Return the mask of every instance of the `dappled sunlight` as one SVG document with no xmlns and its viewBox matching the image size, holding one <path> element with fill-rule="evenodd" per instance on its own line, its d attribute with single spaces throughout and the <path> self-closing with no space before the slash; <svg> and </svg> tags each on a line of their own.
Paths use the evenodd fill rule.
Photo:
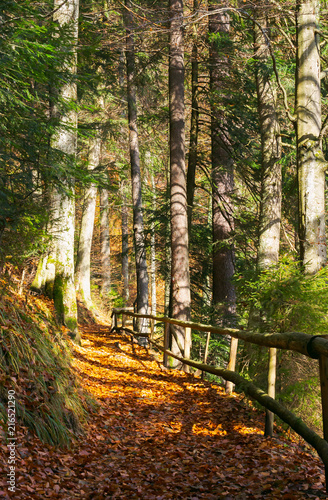
<svg viewBox="0 0 328 500">
<path fill-rule="evenodd" d="M 280 486 L 272 489 L 278 497 L 283 488 L 287 491 L 294 488 L 297 498 L 306 497 L 303 491 L 308 492 L 308 478 L 297 478 L 297 486 L 288 486 L 288 476 L 298 463 L 314 459 L 297 450 L 290 450 L 282 440 L 268 441 L 263 437 L 264 417 L 256 411 L 252 404 L 236 393 L 227 395 L 222 387 L 201 380 L 183 372 L 165 369 L 148 351 L 130 341 L 129 337 L 111 333 L 107 330 L 98 333 L 87 330 L 82 348 L 76 347 L 75 367 L 79 371 L 84 385 L 101 403 L 101 408 L 90 427 L 86 446 L 92 448 L 95 434 L 99 448 L 97 462 L 98 469 L 107 470 L 114 491 L 120 491 L 119 499 L 131 495 L 136 499 L 142 490 L 142 499 L 160 498 L 164 499 L 187 498 L 195 492 L 198 499 L 216 500 L 229 494 L 236 498 L 235 492 L 261 495 L 262 490 L 260 477 L 271 478 L 271 469 L 280 467 L 283 479 Z M 316 482 L 323 481 L 322 471 L 317 464 Z M 223 475 L 218 460 L 220 456 L 224 456 L 225 470 Z M 102 495 L 108 494 L 105 486 Z"/>
<path fill-rule="evenodd" d="M 198 424 L 194 424 L 192 428 L 192 432 L 199 435 L 200 434 L 206 436 L 225 436 L 227 435 L 227 431 L 222 429 L 222 424 L 220 424 L 216 426 L 214 423 L 210 422 L 207 427 L 202 426 Z"/>
<path fill-rule="evenodd" d="M 248 426 L 237 424 L 239 425 L 235 425 L 233 428 L 234 431 L 244 435 L 251 434 L 256 434 L 263 435 L 263 431 L 257 428 L 253 427 L 246 427 Z"/>
<path fill-rule="evenodd" d="M 65 499 L 80 498 L 100 500 L 109 498 L 147 500 L 179 500 L 190 499 L 205 500 L 255 498 L 309 498 L 309 491 L 315 492 L 314 498 L 320 498 L 324 488 L 324 477 L 321 462 L 295 444 L 281 438 L 267 439 L 263 437 L 264 415 L 256 411 L 254 407 L 238 394 L 226 395 L 223 388 L 180 371 L 166 369 L 154 358 L 154 354 L 131 342 L 129 337 L 109 333 L 109 327 L 84 328 L 82 346 L 74 346 L 74 366 L 81 383 L 97 402 L 86 427 L 86 433 L 75 442 L 70 450 L 50 448 L 43 445 L 34 436 L 29 436 L 28 449 L 23 449 L 18 468 L 26 480 L 20 482 L 21 489 L 15 498 L 19 499 L 34 498 L 39 500 L 50 497 Z M 47 470 L 47 485 L 39 488 L 37 481 L 31 485 L 27 478 L 42 478 Z"/>
</svg>

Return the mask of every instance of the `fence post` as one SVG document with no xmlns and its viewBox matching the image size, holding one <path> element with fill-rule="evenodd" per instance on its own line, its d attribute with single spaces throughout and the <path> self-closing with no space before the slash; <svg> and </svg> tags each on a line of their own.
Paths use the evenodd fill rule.
<svg viewBox="0 0 328 500">
<path fill-rule="evenodd" d="M 168 349 L 169 345 L 169 323 L 165 322 L 164 327 L 164 349 Z M 165 352 L 163 355 L 163 365 L 166 367 L 168 367 L 168 356 Z"/>
<path fill-rule="evenodd" d="M 185 333 L 184 348 L 183 357 L 187 359 L 190 359 L 191 339 L 191 328 L 189 327 L 185 327 Z M 189 365 L 185 365 L 184 364 L 183 369 L 186 373 L 190 373 L 190 369 Z"/>
<path fill-rule="evenodd" d="M 323 429 L 324 439 L 328 442 L 328 358 L 321 354 L 319 357 L 319 365 L 320 381 L 321 389 L 322 411 Z M 325 464 L 325 471 L 326 485 L 328 485 L 328 466 Z"/>
<path fill-rule="evenodd" d="M 230 355 L 229 362 L 227 368 L 228 370 L 235 371 L 236 359 L 238 347 L 238 339 L 233 337 L 231 337 L 230 344 Z M 226 381 L 226 393 L 230 394 L 233 390 L 234 388 L 234 384 L 230 381 Z"/>
<path fill-rule="evenodd" d="M 123 311 L 122 313 L 122 329 L 125 327 L 126 317 Z"/>
<path fill-rule="evenodd" d="M 268 395 L 274 399 L 275 397 L 276 372 L 276 367 L 277 349 L 275 348 L 269 348 L 269 356 L 268 379 Z M 265 428 L 265 436 L 272 437 L 273 433 L 274 413 L 266 409 Z"/>
<path fill-rule="evenodd" d="M 152 319 L 150 321 L 150 340 L 153 340 L 154 334 L 154 321 L 156 320 Z"/>
<path fill-rule="evenodd" d="M 205 349 L 203 361 L 204 364 L 206 364 L 207 360 L 208 353 L 209 347 L 210 338 L 211 334 L 210 332 L 207 332 L 207 335 Z M 204 376 L 204 371 L 202 371 L 201 377 L 203 380 Z"/>
<path fill-rule="evenodd" d="M 114 310 L 112 313 L 112 318 L 113 318 L 111 331 L 117 330 L 117 318 L 116 313 Z"/>
</svg>

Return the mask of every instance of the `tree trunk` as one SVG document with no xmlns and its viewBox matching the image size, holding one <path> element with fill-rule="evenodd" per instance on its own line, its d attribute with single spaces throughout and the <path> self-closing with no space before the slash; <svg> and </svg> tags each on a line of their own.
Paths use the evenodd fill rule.
<svg viewBox="0 0 328 500">
<path fill-rule="evenodd" d="M 297 154 L 299 197 L 299 234 L 301 259 L 306 273 L 312 275 L 321 269 L 326 263 L 325 207 L 325 172 L 327 165 L 323 155 L 320 135 L 321 127 L 320 55 L 320 45 L 318 32 L 319 28 L 319 15 L 320 11 L 319 0 L 298 0 L 297 5 L 297 60 L 296 83 L 296 107 Z"/>
<path fill-rule="evenodd" d="M 190 236 L 194 197 L 196 169 L 197 164 L 198 146 L 199 118 L 198 91 L 198 55 L 197 40 L 193 42 L 192 55 L 192 72 L 191 76 L 192 82 L 191 122 L 190 129 L 190 138 L 189 157 L 187 175 L 187 194 L 188 216 L 188 226 L 189 234 Z M 194 0 L 193 11 L 197 12 L 199 5 L 199 0 Z"/>
<path fill-rule="evenodd" d="M 231 197 L 234 189 L 234 172 L 229 133 L 225 117 L 216 104 L 217 100 L 226 95 L 229 89 L 229 59 L 227 55 L 218 52 L 215 42 L 210 44 L 210 79 L 211 101 L 211 136 L 212 150 L 211 154 L 212 168 L 212 208 L 213 216 L 212 220 L 213 240 L 213 292 L 212 299 L 220 325 L 230 325 L 235 323 L 236 303 L 236 294 L 232 279 L 234 272 L 234 253 L 232 239 L 232 234 L 234 229 L 233 208 Z M 230 33 L 230 15 L 226 12 L 209 15 L 209 32 L 213 34 L 220 33 L 223 37 Z M 230 350 L 229 367 L 235 368 L 238 342 L 235 338 L 230 340 Z M 229 394 L 233 389 L 233 384 L 227 380 L 226 390 Z M 218 4 L 213 2 L 209 4 L 210 11 L 219 8 Z"/>
<path fill-rule="evenodd" d="M 281 155 L 281 145 L 280 128 L 276 108 L 276 98 L 274 89 L 267 66 L 270 55 L 262 30 L 255 24 L 255 55 L 257 63 L 256 74 L 257 97 L 261 136 L 261 203 L 259 229 L 259 239 L 257 265 L 260 270 L 278 262 L 280 241 L 281 209 L 282 184 L 281 175 L 281 166 L 279 162 Z M 266 19 L 260 20 L 263 31 L 267 31 L 268 27 Z"/>
<path fill-rule="evenodd" d="M 187 321 L 190 317 L 190 292 L 189 259 L 188 225 L 185 159 L 185 128 L 184 105 L 184 59 L 183 36 L 183 0 L 170 0 L 170 45 L 169 68 L 169 101 L 170 123 L 170 181 L 171 203 L 171 276 L 172 310 L 173 318 Z M 179 343 L 185 351 L 190 349 L 191 338 L 185 338 L 185 330 L 180 327 L 176 327 L 177 340 L 171 335 L 171 351 L 180 354 Z"/>
<path fill-rule="evenodd" d="M 211 154 L 212 168 L 212 205 L 213 217 L 212 221 L 213 229 L 213 303 L 221 317 L 220 324 L 229 324 L 233 319 L 235 314 L 236 300 L 235 289 L 232 283 L 232 279 L 234 272 L 234 254 L 232 240 L 232 233 L 234 228 L 233 207 L 231 198 L 234 188 L 234 179 L 233 160 L 231 156 L 231 147 L 226 120 L 223 114 L 214 103 L 218 98 L 228 92 L 229 64 L 228 57 L 218 52 L 214 42 L 210 47 L 210 75 L 211 101 L 211 132 L 212 150 Z M 210 33 L 228 34 L 230 30 L 230 19 L 228 13 L 219 13 L 209 16 L 209 29 Z M 216 4 L 210 4 L 211 11 L 220 7 Z"/>
<path fill-rule="evenodd" d="M 39 261 L 35 277 L 31 285 L 31 289 L 46 294 L 51 299 L 53 299 L 53 288 L 55 277 L 55 270 L 56 256 L 59 216 L 59 203 L 60 197 L 56 187 L 49 187 L 45 194 L 47 202 L 50 206 L 49 215 L 49 219 L 47 225 L 47 233 L 50 238 L 48 243 L 47 252 L 43 255 L 41 257 Z"/>
<path fill-rule="evenodd" d="M 123 297 L 126 303 L 128 302 L 129 298 L 129 262 L 128 257 L 129 253 L 128 230 L 128 209 L 127 204 L 126 195 L 124 191 L 124 185 L 122 185 L 122 210 L 121 214 L 122 218 L 122 267 L 123 289 Z"/>
<path fill-rule="evenodd" d="M 90 282 L 91 278 L 90 273 L 90 258 L 95 216 L 97 193 L 97 188 L 93 183 L 85 190 L 83 202 L 83 210 L 81 224 L 79 241 L 76 264 L 75 281 L 76 290 L 80 295 L 84 303 L 88 308 L 92 308 L 91 289 Z M 102 141 L 99 129 L 96 134 L 91 140 L 91 144 L 89 150 L 89 169 L 94 170 L 100 164 L 101 148 Z"/>
<path fill-rule="evenodd" d="M 152 221 L 151 228 L 151 310 L 153 315 L 156 316 L 157 307 L 156 284 L 156 240 L 155 223 L 156 222 Z M 156 193 L 155 188 L 156 190 L 155 184 L 154 173 L 151 174 L 151 179 L 153 195 L 153 210 L 157 209 L 156 208 Z"/>
<path fill-rule="evenodd" d="M 256 17 L 262 29 L 255 23 L 254 30 L 254 41 L 255 57 L 257 62 L 256 71 L 256 80 L 258 107 L 261 136 L 261 203 L 259 229 L 259 237 L 257 263 L 258 269 L 260 271 L 278 262 L 280 241 L 281 209 L 282 185 L 280 160 L 281 156 L 281 145 L 280 128 L 276 108 L 276 99 L 275 90 L 267 67 L 270 54 L 263 32 L 268 33 L 267 10 L 261 15 L 256 12 Z M 275 399 L 276 361 L 277 350 L 272 347 L 269 351 L 268 382 L 268 395 Z M 272 436 L 273 430 L 274 414 L 266 409 L 265 435 Z"/>
<path fill-rule="evenodd" d="M 59 215 L 57 241 L 56 264 L 54 287 L 54 301 L 57 313 L 60 319 L 70 330 L 74 339 L 79 342 L 79 336 L 77 326 L 77 315 L 76 296 L 74 282 L 74 222 L 75 214 L 74 191 L 74 180 L 69 178 L 66 182 L 66 192 L 58 192 L 59 200 Z M 71 109 L 58 117 L 60 122 L 59 128 L 52 138 L 52 148 L 56 149 L 67 155 L 67 161 L 74 161 L 76 153 L 76 143 L 77 113 L 75 109 Z M 54 7 L 57 9 L 54 14 L 54 19 L 62 26 L 68 23 L 72 23 L 74 36 L 74 45 L 78 42 L 78 31 L 79 0 L 69 0 L 64 3 L 59 0 L 55 0 Z M 77 91 L 75 82 L 66 82 L 59 91 L 62 99 L 67 102 L 77 101 Z M 76 52 L 70 64 L 66 63 L 65 70 L 72 74 L 76 74 Z"/>
<path fill-rule="evenodd" d="M 109 220 L 109 193 L 108 189 L 102 188 L 100 191 L 100 231 L 101 253 L 101 293 L 102 297 L 108 297 L 111 287 L 111 263 L 110 254 L 111 256 L 110 247 Z"/>
<path fill-rule="evenodd" d="M 126 47 L 127 81 L 128 114 L 129 128 L 129 141 L 131 168 L 132 190 L 133 214 L 134 240 L 136 265 L 137 283 L 137 311 L 141 314 L 148 314 L 148 277 L 146 255 L 146 248 L 144 236 L 143 215 L 142 203 L 141 182 L 137 120 L 137 110 L 135 84 L 134 82 L 135 74 L 135 55 L 133 31 L 133 17 L 132 17 L 130 0 L 125 0 L 125 7 L 124 15 L 126 30 Z M 147 333 L 147 320 L 139 320 L 138 329 L 140 333 Z"/>
<path fill-rule="evenodd" d="M 69 329 L 75 342 L 80 340 L 77 325 L 77 311 L 76 296 L 74 280 L 74 229 L 75 207 L 73 197 L 62 194 L 59 205 L 60 215 L 60 220 L 59 233 L 57 239 L 56 266 L 56 272 L 53 291 L 55 308 L 60 321 Z"/>
</svg>

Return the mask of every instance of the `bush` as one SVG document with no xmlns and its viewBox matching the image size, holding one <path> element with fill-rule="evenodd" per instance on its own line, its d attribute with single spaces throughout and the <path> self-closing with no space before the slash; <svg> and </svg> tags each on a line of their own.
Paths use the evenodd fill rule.
<svg viewBox="0 0 328 500">
<path fill-rule="evenodd" d="M 302 273 L 301 264 L 285 256 L 278 264 L 267 269 L 252 277 L 241 277 L 237 279 L 240 303 L 243 320 L 250 328 L 265 332 L 303 332 L 312 335 L 326 334 L 328 330 L 328 268 L 323 268 L 315 276 L 307 276 Z M 321 432 L 321 408 L 318 369 L 318 363 L 297 353 L 280 351 L 278 355 L 276 393 L 278 398 L 312 427 Z M 241 370 L 246 377 L 254 380 L 256 384 L 266 390 L 268 349 L 257 346 L 244 345 L 240 364 Z"/>
</svg>

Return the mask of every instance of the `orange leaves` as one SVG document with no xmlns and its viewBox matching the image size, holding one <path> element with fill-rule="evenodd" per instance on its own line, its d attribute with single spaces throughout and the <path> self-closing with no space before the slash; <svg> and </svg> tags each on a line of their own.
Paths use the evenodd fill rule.
<svg viewBox="0 0 328 500">
<path fill-rule="evenodd" d="M 107 498 L 137 500 L 214 500 L 225 498 L 230 500 L 263 498 L 278 499 L 324 498 L 324 480 L 321 462 L 298 447 L 282 439 L 265 439 L 262 434 L 264 417 L 251 408 L 245 406 L 238 395 L 227 396 L 221 388 L 179 372 L 161 371 L 157 363 L 146 354 L 144 349 L 130 343 L 120 336 L 108 334 L 108 327 L 98 326 L 96 331 L 86 327 L 81 346 L 76 347 L 74 366 L 83 384 L 98 401 L 99 405 L 90 418 L 86 434 L 80 437 L 69 451 L 45 446 L 27 434 L 19 436 L 17 468 L 20 488 L 15 498 L 40 500 L 44 498 L 102 500 Z M 0 448 L 0 470 L 5 473 L 6 446 Z M 5 486 L 5 474 L 0 486 L 0 495 Z M 120 350 L 115 345 L 119 340 Z"/>
</svg>

